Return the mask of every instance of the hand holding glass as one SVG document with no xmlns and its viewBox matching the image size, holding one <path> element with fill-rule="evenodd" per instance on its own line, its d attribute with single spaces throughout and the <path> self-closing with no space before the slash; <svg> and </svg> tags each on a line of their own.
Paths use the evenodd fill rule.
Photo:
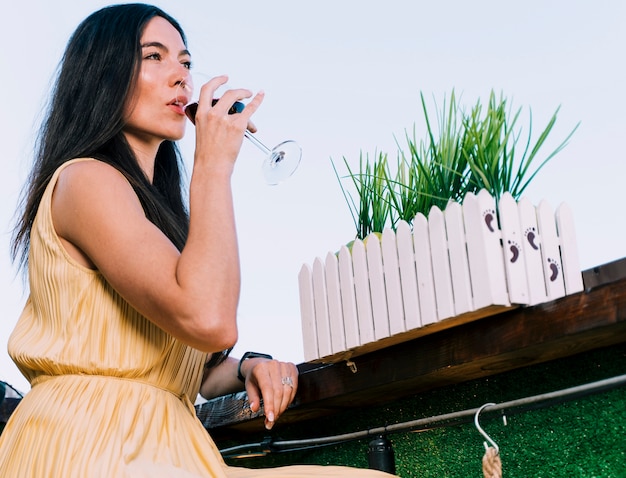
<svg viewBox="0 0 626 478">
<path fill-rule="evenodd" d="M 283 141 L 271 150 L 253 135 L 250 131 L 246 130 L 243 135 L 263 152 L 267 155 L 266 156 L 262 166 L 262 170 L 267 183 L 270 185 L 275 185 L 288 178 L 293 174 L 298 167 L 301 159 L 301 149 L 295 141 L 291 140 Z M 208 81 L 208 77 L 194 73 L 191 80 L 186 80 L 180 83 L 179 88 L 183 88 L 183 96 L 190 99 L 185 106 L 185 114 L 195 126 L 195 117 L 198 107 L 199 95 L 202 83 Z M 229 109 L 228 114 L 237 114 L 242 112 L 245 106 L 242 102 L 236 101 Z M 215 105 L 219 99 L 214 98 L 211 105 Z"/>
</svg>

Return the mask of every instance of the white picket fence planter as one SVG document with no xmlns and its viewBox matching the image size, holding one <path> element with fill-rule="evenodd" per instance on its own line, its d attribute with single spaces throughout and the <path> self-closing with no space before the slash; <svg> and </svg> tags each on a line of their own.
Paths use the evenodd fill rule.
<svg viewBox="0 0 626 478">
<path fill-rule="evenodd" d="M 523 198 L 517 203 L 508 192 L 500 198 L 497 215 L 495 200 L 483 189 L 478 195 L 468 194 L 462 204 L 450 203 L 444 211 L 433 207 L 427 218 L 419 213 L 414 219 L 412 229 L 407 222 L 398 223 L 396 231 L 385 229 L 380 240 L 374 233 L 363 241 L 355 240 L 350 250 L 344 245 L 337 254 L 329 252 L 324 260 L 316 258 L 312 265 L 303 264 L 298 277 L 305 361 L 335 362 L 523 305 L 535 305 L 581 291 L 583 287 L 572 214 L 567 204 L 561 204 L 555 213 L 545 200 L 535 207 Z"/>
</svg>

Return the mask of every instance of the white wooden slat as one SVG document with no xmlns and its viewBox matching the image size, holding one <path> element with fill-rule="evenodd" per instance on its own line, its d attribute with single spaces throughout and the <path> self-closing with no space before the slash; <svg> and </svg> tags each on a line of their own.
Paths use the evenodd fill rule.
<svg viewBox="0 0 626 478">
<path fill-rule="evenodd" d="M 431 250 L 430 243 L 429 226 L 426 217 L 422 214 L 417 214 L 413 221 L 413 244 L 415 253 L 416 273 L 417 277 L 421 324 L 423 326 L 437 322 L 437 309 Z"/>
<path fill-rule="evenodd" d="M 340 288 L 338 264 L 338 260 L 335 254 L 329 252 L 326 257 L 325 264 L 325 273 L 327 296 L 329 316 L 329 328 L 330 332 L 332 353 L 338 353 L 346 350 L 346 345 Z"/>
<path fill-rule="evenodd" d="M 492 300 L 490 291 L 487 261 L 482 229 L 483 223 L 478 198 L 473 193 L 467 193 L 463 200 L 463 210 L 468 252 L 468 259 L 470 267 L 470 274 L 472 285 L 474 305 L 478 310 L 491 304 Z"/>
<path fill-rule="evenodd" d="M 543 260 L 541 250 L 542 246 L 541 239 L 537 222 L 537 215 L 535 206 L 526 198 L 521 198 L 518 202 L 518 210 L 520 223 L 520 227 L 523 237 L 523 253 L 525 258 L 526 272 L 529 295 L 529 305 L 535 305 L 547 301 L 547 291 L 543 269 Z"/>
<path fill-rule="evenodd" d="M 325 270 L 324 265 L 320 258 L 315 258 L 313 265 L 313 286 L 315 305 L 316 326 L 318 337 L 318 349 L 320 357 L 324 357 L 332 354 L 332 350 L 328 309 L 326 285 L 325 282 Z"/>
<path fill-rule="evenodd" d="M 453 293 L 455 314 L 459 315 L 474 310 L 468 261 L 464 226 L 463 221 L 463 215 L 461 205 L 455 202 L 449 202 L 444 211 L 445 227 L 446 231 Z"/>
<path fill-rule="evenodd" d="M 565 288 L 560 254 L 559 241 L 556 228 L 556 222 L 553 210 L 546 200 L 542 200 L 537 207 L 537 219 L 542 241 L 542 252 L 544 275 L 546 283 L 547 292 L 549 301 L 565 296 Z"/>
<path fill-rule="evenodd" d="M 302 330 L 304 360 L 308 362 L 319 358 L 317 343 L 317 335 L 315 319 L 313 288 L 312 271 L 309 265 L 305 264 L 301 267 L 298 277 L 299 285 L 300 306 Z"/>
<path fill-rule="evenodd" d="M 387 306 L 390 336 L 406 331 L 402 293 L 401 286 L 396 235 L 392 229 L 387 228 L 383 230 L 381 244 L 382 257 L 384 274 L 384 279 L 387 301 Z"/>
<path fill-rule="evenodd" d="M 352 256 L 349 249 L 345 245 L 340 248 L 339 255 L 339 275 L 340 281 L 342 309 L 345 333 L 346 347 L 348 350 L 360 345 L 359 328 L 356 301 L 354 280 L 352 262 Z"/>
<path fill-rule="evenodd" d="M 502 236 L 497 219 L 495 199 L 490 195 L 486 189 L 481 189 L 477 195 L 480 209 L 482 216 L 482 228 L 487 254 L 492 293 L 493 304 L 509 306 L 510 302 L 507 289 L 502 242 Z M 489 215 L 496 215 L 490 222 Z"/>
<path fill-rule="evenodd" d="M 510 193 L 506 192 L 500 198 L 498 205 L 504 252 L 504 261 L 509 298 L 512 303 L 526 305 L 530 303 L 526 270 L 526 265 L 525 256 L 522 245 L 523 241 L 517 202 Z"/>
<path fill-rule="evenodd" d="M 413 243 L 413 238 L 410 226 L 406 221 L 400 221 L 396 227 L 396 237 L 402 292 L 405 326 L 407 330 L 417 329 L 421 326 L 415 259 L 415 255 Z"/>
<path fill-rule="evenodd" d="M 566 295 L 581 292 L 584 288 L 580 263 L 573 215 L 571 209 L 568 204 L 562 203 L 558 208 L 556 214 L 557 230 L 561 247 L 561 256 Z"/>
<path fill-rule="evenodd" d="M 466 194 L 463 203 L 463 209 L 473 294 L 475 308 L 479 309 L 493 305 L 510 305 L 506 283 L 503 253 L 501 243 L 501 232 L 498 227 L 495 202 L 491 196 L 483 188 L 477 196 L 471 193 Z"/>
<path fill-rule="evenodd" d="M 437 318 L 440 320 L 451 317 L 455 315 L 449 257 L 448 253 L 447 242 L 443 212 L 438 207 L 432 207 L 429 213 L 428 219 L 434 283 L 437 308 Z"/>
<path fill-rule="evenodd" d="M 371 297 L 365 246 L 361 240 L 355 240 L 352 247 L 352 257 L 354 274 L 355 288 L 359 324 L 360 344 L 366 344 L 375 340 Z"/>
<path fill-rule="evenodd" d="M 375 339 L 378 340 L 390 336 L 389 321 L 384 274 L 382 260 L 382 254 L 380 242 L 377 235 L 373 233 L 366 238 L 366 250 L 367 264 L 370 287 L 374 325 L 374 331 Z"/>
</svg>

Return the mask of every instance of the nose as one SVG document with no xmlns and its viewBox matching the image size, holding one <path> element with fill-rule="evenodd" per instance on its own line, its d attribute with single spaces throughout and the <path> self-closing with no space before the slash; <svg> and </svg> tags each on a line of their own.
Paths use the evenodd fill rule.
<svg viewBox="0 0 626 478">
<path fill-rule="evenodd" d="M 175 61 L 170 62 L 169 67 L 171 77 L 174 81 L 176 86 L 182 82 L 190 81 L 191 75 L 190 69 L 185 65 L 181 63 L 177 60 L 173 60 Z"/>
<path fill-rule="evenodd" d="M 192 84 L 190 71 L 186 69 L 181 73 L 180 71 L 175 74 L 174 76 L 176 79 L 174 83 L 175 86 L 183 85 L 190 85 Z"/>
<path fill-rule="evenodd" d="M 180 90 L 185 91 L 185 94 L 189 96 L 193 93 L 193 84 L 191 75 L 188 69 L 184 68 L 183 72 L 177 71 L 173 78 L 175 78 L 173 85 Z"/>
</svg>

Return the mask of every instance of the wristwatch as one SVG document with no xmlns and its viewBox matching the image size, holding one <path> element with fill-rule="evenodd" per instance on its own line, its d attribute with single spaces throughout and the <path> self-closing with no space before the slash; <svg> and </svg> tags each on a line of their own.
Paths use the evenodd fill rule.
<svg viewBox="0 0 626 478">
<path fill-rule="evenodd" d="M 240 381 L 245 382 L 245 378 L 243 376 L 241 372 L 241 368 L 244 361 L 251 358 L 264 358 L 270 360 L 274 359 L 271 355 L 262 353 L 248 351 L 244 353 L 239 362 L 237 372 L 237 377 Z"/>
</svg>

